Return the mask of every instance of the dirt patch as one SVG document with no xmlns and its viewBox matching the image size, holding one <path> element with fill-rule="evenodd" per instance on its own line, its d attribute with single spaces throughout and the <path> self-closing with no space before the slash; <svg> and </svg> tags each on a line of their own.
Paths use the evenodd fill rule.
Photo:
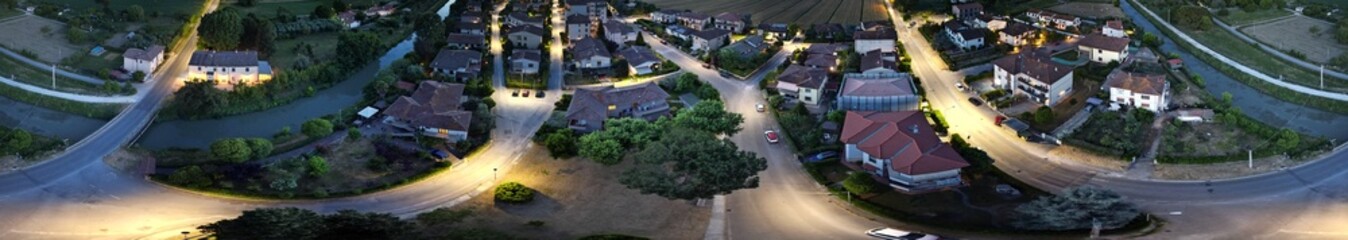
<svg viewBox="0 0 1348 240">
<path fill-rule="evenodd" d="M 25 15 L 6 22 L 0 23 L 0 38 L 0 45 L 18 52 L 26 51 L 35 54 L 38 60 L 50 63 L 55 63 L 77 52 L 77 46 L 68 43 L 65 37 L 66 27 L 64 23 L 53 20 L 31 15 Z"/>
<path fill-rule="evenodd" d="M 1245 132 L 1235 126 L 1219 123 L 1184 123 L 1182 124 L 1167 124 L 1163 136 L 1164 136 L 1160 151 L 1160 156 L 1222 156 L 1239 153 L 1250 148 L 1261 149 L 1269 144 L 1269 140 Z"/>
<path fill-rule="evenodd" d="M 15 171 L 40 163 L 49 159 L 55 155 L 55 151 L 50 153 L 44 154 L 37 156 L 20 158 L 16 156 L 6 156 L 0 157 L 0 174 L 3 174 Z"/>
<path fill-rule="evenodd" d="M 104 162 L 114 169 L 126 173 L 138 172 L 143 161 L 153 158 L 151 153 L 144 151 L 128 150 L 124 148 L 120 148 L 103 157 Z"/>
<path fill-rule="evenodd" d="M 1297 51 L 1306 56 L 1306 60 L 1319 63 L 1324 63 L 1331 59 L 1344 53 L 1348 47 L 1338 44 L 1334 38 L 1334 24 L 1325 21 L 1298 15 L 1279 20 L 1243 28 L 1240 30 L 1251 37 L 1276 49 L 1281 49 L 1285 51 Z M 1317 33 L 1312 33 L 1312 28 L 1318 29 Z"/>
<path fill-rule="evenodd" d="M 1127 168 L 1129 161 L 1112 157 L 1096 154 L 1087 150 L 1072 146 L 1067 145 L 1064 145 L 1051 149 L 1048 154 L 1052 158 L 1063 161 L 1072 161 L 1094 167 L 1099 168 L 1122 172 Z"/>
<path fill-rule="evenodd" d="M 700 207 L 689 201 L 670 200 L 654 195 L 644 195 L 619 183 L 618 178 L 624 170 L 632 166 L 630 158 L 617 166 L 605 166 L 581 159 L 561 160 L 552 160 L 541 147 L 534 147 L 528 152 L 519 164 L 503 175 L 501 182 L 516 181 L 536 190 L 535 200 L 531 203 L 516 205 L 495 202 L 490 190 L 457 207 L 475 212 L 475 220 L 468 223 L 479 227 L 490 227 L 530 239 L 572 239 L 595 234 L 613 233 L 646 237 L 654 239 L 700 239 L 705 232 L 710 213 L 710 204 Z M 529 221 L 543 221 L 543 226 L 529 226 Z"/>
<path fill-rule="evenodd" d="M 1118 18 L 1124 18 L 1125 16 L 1123 12 L 1120 8 L 1108 3 L 1073 2 L 1066 3 L 1051 7 L 1050 10 L 1057 12 L 1078 16 L 1085 18 L 1101 19 Z"/>
<path fill-rule="evenodd" d="M 1181 180 L 1196 180 L 1219 179 L 1233 178 L 1247 176 L 1274 171 L 1296 166 L 1305 161 L 1297 161 L 1281 156 L 1275 156 L 1273 157 L 1255 159 L 1252 169 L 1248 166 L 1249 163 L 1244 161 L 1210 164 L 1160 164 L 1155 166 L 1155 170 L 1151 176 L 1156 179 Z"/>
</svg>

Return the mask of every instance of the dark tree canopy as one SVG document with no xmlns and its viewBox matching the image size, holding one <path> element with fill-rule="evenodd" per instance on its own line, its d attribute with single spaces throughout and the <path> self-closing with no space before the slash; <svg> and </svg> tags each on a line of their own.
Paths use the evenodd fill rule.
<svg viewBox="0 0 1348 240">
<path fill-rule="evenodd" d="M 384 48 L 382 43 L 379 37 L 373 33 L 369 32 L 360 32 L 356 33 L 343 33 L 339 38 L 339 42 L 335 52 L 342 53 L 337 56 L 339 64 L 348 68 L 357 68 L 362 66 L 368 62 L 376 59 Z"/>
<path fill-rule="evenodd" d="M 660 139 L 649 144 L 634 156 L 638 166 L 623 173 L 619 180 L 627 187 L 639 190 L 644 194 L 653 194 L 672 199 L 688 199 L 709 198 L 719 194 L 727 194 L 734 190 L 758 187 L 757 173 L 766 169 L 766 160 L 750 152 L 740 150 L 729 140 L 717 138 L 710 133 L 698 130 L 674 128 L 664 132 Z"/>
<path fill-rule="evenodd" d="M 206 14 L 201 19 L 198 29 L 198 34 L 200 38 L 200 43 L 204 48 L 219 50 L 234 50 L 239 46 L 241 37 L 243 36 L 243 18 L 238 11 L 230 7 Z"/>
<path fill-rule="evenodd" d="M 324 228 L 321 216 L 311 211 L 297 208 L 264 208 L 245 211 L 237 218 L 223 220 L 198 227 L 203 232 L 213 234 L 219 240 L 230 240 L 237 239 L 241 240 L 292 239 L 299 240 L 316 239 Z"/>
<path fill-rule="evenodd" d="M 1113 229 L 1125 226 L 1129 222 L 1136 218 L 1141 212 L 1132 204 L 1127 202 L 1118 194 L 1107 190 L 1092 188 L 1072 188 L 1065 191 L 1059 195 L 1050 197 L 1042 197 L 1032 202 L 1023 204 L 1016 208 L 1017 220 L 1012 224 L 1018 228 L 1032 230 L 1059 230 L 1090 229 L 1096 221 L 1100 222 L 1103 229 Z"/>
<path fill-rule="evenodd" d="M 407 235 L 411 232 L 413 226 L 409 222 L 387 213 L 362 213 L 351 210 L 342 210 L 334 214 L 323 217 L 324 230 L 317 239 L 405 239 Z"/>
<path fill-rule="evenodd" d="M 717 134 L 733 135 L 742 129 L 740 125 L 743 121 L 743 117 L 736 113 L 727 112 L 722 102 L 715 100 L 705 100 L 698 103 L 691 108 L 680 112 L 673 118 L 674 126 L 705 131 Z"/>
</svg>

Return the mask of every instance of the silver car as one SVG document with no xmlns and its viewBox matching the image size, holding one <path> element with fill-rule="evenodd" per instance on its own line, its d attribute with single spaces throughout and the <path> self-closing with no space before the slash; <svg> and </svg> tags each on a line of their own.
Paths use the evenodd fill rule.
<svg viewBox="0 0 1348 240">
<path fill-rule="evenodd" d="M 907 231 L 884 227 L 880 228 L 877 228 L 866 231 L 866 235 L 879 239 L 894 240 L 937 240 L 941 239 L 939 236 L 928 234 Z"/>
</svg>

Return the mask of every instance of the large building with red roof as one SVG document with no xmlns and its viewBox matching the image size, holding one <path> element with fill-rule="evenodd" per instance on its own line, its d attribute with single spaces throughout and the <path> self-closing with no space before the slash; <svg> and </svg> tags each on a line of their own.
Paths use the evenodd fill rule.
<svg viewBox="0 0 1348 240">
<path fill-rule="evenodd" d="M 909 193 L 929 192 L 962 185 L 960 169 L 970 165 L 951 146 L 941 141 L 920 111 L 877 112 L 861 111 L 848 111 L 846 117 L 840 139 L 846 144 L 844 156 L 845 161 L 859 165 L 864 171 L 884 179 L 887 184 L 902 192 Z"/>
</svg>

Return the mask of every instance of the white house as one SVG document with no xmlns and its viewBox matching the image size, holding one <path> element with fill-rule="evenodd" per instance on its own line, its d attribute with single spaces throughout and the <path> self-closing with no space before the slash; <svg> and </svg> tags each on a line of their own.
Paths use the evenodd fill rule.
<svg viewBox="0 0 1348 240">
<path fill-rule="evenodd" d="M 619 52 L 619 55 L 625 59 L 628 65 L 629 75 L 643 75 L 652 73 L 655 69 L 659 67 L 662 62 L 655 52 L 646 47 L 640 46 L 632 46 Z"/>
<path fill-rule="evenodd" d="M 713 22 L 712 17 L 705 14 L 694 12 L 684 12 L 676 16 L 676 20 L 682 25 L 691 29 L 700 31 L 707 30 L 707 26 Z"/>
<path fill-rule="evenodd" d="M 1139 109 L 1144 109 L 1159 113 L 1164 110 L 1168 103 L 1169 97 L 1169 85 L 1166 79 L 1166 75 L 1162 73 L 1146 73 L 1127 71 L 1122 67 L 1114 70 L 1106 77 L 1105 87 L 1109 89 L 1110 96 L 1110 100 L 1116 103 L 1132 106 Z"/>
<path fill-rule="evenodd" d="M 249 85 L 270 80 L 272 76 L 271 67 L 264 61 L 259 61 L 255 51 L 214 51 L 200 50 L 194 52 L 189 62 L 188 80 L 198 79 L 216 82 L 218 84 L 242 84 Z"/>
<path fill-rule="evenodd" d="M 734 33 L 742 33 L 746 28 L 748 24 L 744 17 L 738 14 L 728 12 L 724 12 L 717 15 L 713 18 L 714 26 L 716 28 L 728 30 Z"/>
<path fill-rule="evenodd" d="M 593 38 L 585 38 L 574 42 L 571 51 L 573 57 L 572 62 L 572 66 L 577 69 L 602 69 L 611 67 L 612 56 L 608 51 L 604 43 L 600 40 Z"/>
<path fill-rule="evenodd" d="M 537 74 L 540 69 L 542 58 L 541 52 L 538 50 L 525 50 L 521 49 L 519 50 L 514 50 L 510 57 L 511 72 L 517 74 Z"/>
<path fill-rule="evenodd" d="M 507 36 L 511 44 L 517 47 L 522 47 L 530 49 L 538 49 L 541 44 L 546 33 L 544 29 L 528 25 L 516 27 L 511 29 Z"/>
<path fill-rule="evenodd" d="M 638 33 L 636 30 L 626 23 L 615 20 L 610 20 L 605 22 L 603 27 L 604 29 L 605 39 L 613 43 L 624 44 L 636 41 Z"/>
<path fill-rule="evenodd" d="M 862 171 L 883 179 L 886 184 L 903 193 L 922 193 L 958 187 L 963 184 L 960 175 L 961 168 L 971 165 L 949 145 L 942 142 L 928 122 L 923 112 L 910 110 L 889 112 L 847 111 L 839 140 L 845 143 L 844 160 L 860 167 Z"/>
<path fill-rule="evenodd" d="M 1016 22 L 1010 24 L 1004 29 L 998 32 L 998 41 L 1004 44 L 1015 46 L 1023 46 L 1029 44 L 1031 39 L 1033 39 L 1036 28 L 1028 25 Z"/>
<path fill-rule="evenodd" d="M 1088 34 L 1079 42 L 1078 49 L 1082 52 L 1082 56 L 1087 56 L 1091 61 L 1099 63 L 1121 62 L 1128 57 L 1129 49 L 1130 39 L 1126 38 L 1118 38 L 1110 37 L 1100 34 Z"/>
<path fill-rule="evenodd" d="M 1111 20 L 1106 22 L 1106 23 L 1102 28 L 1102 34 L 1109 37 L 1120 38 L 1127 38 L 1127 35 L 1120 20 Z"/>
<path fill-rule="evenodd" d="M 882 29 L 874 31 L 858 31 L 853 34 L 854 40 L 854 51 L 857 53 L 866 53 L 877 49 L 887 53 L 895 52 L 895 42 L 897 37 L 897 33 L 890 29 Z"/>
<path fill-rule="evenodd" d="M 159 45 L 154 45 L 144 49 L 134 48 L 130 48 L 125 51 L 123 55 L 123 69 L 124 69 L 131 73 L 138 72 L 143 72 L 147 77 L 151 75 L 163 60 L 163 55 L 164 47 Z"/>
<path fill-rule="evenodd" d="M 688 11 L 686 10 L 665 9 L 650 13 L 650 19 L 655 22 L 664 24 L 673 23 L 678 21 L 677 17 L 681 14 Z"/>
<path fill-rule="evenodd" d="M 1056 105 L 1064 98 L 1070 96 L 1072 85 L 1073 67 L 1055 62 L 1045 54 L 1040 53 L 1034 49 L 1024 50 L 1019 54 L 1006 56 L 994 61 L 994 86 L 1005 89 L 1010 89 L 1014 94 L 1027 96 L 1032 100 L 1048 106 Z"/>
<path fill-rule="evenodd" d="M 578 40 L 583 38 L 592 37 L 597 32 L 589 18 L 582 16 L 568 16 L 566 19 L 566 23 L 567 35 L 570 40 Z"/>
<path fill-rule="evenodd" d="M 829 75 L 828 71 L 824 69 L 807 67 L 795 64 L 791 65 L 779 75 L 775 87 L 784 97 L 795 99 L 810 105 L 818 105 L 821 99 L 824 88 L 829 79 Z"/>
<path fill-rule="evenodd" d="M 978 49 L 984 46 L 985 33 L 983 29 L 970 27 L 958 21 L 950 21 L 944 24 L 944 32 L 952 42 L 960 48 L 964 50 Z"/>
</svg>

